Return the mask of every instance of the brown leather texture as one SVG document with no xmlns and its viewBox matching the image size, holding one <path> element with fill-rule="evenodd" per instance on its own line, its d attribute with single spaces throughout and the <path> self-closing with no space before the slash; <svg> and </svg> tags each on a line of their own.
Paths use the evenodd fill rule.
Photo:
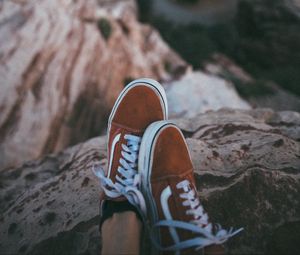
<svg viewBox="0 0 300 255">
<path fill-rule="evenodd" d="M 193 167 L 186 143 L 180 130 L 176 127 L 172 125 L 168 125 L 161 130 L 154 141 L 153 146 L 153 152 L 151 178 L 151 184 L 152 194 L 156 202 L 159 220 L 164 220 L 165 218 L 162 208 L 161 201 L 161 192 L 169 186 L 171 190 L 172 194 L 167 201 L 173 220 L 188 222 L 194 219 L 192 215 L 186 214 L 186 210 L 191 208 L 183 206 L 184 199 L 180 198 L 180 194 L 184 193 L 184 189 L 178 189 L 175 185 L 184 180 L 188 180 L 190 183 L 190 188 L 194 190 L 197 193 L 193 171 Z M 193 248 L 182 250 L 180 254 L 215 254 L 217 255 L 225 253 L 219 253 L 222 249 L 218 246 L 213 246 L 213 248 L 208 248 L 197 251 Z M 165 247 L 172 246 L 174 242 L 171 236 L 169 228 L 165 227 L 160 228 L 161 241 L 161 245 Z M 196 235 L 190 231 L 181 230 L 177 229 L 177 233 L 181 242 L 187 240 L 197 237 Z M 174 254 L 174 252 L 163 252 L 163 254 Z"/>
<path fill-rule="evenodd" d="M 117 170 L 120 164 L 119 161 L 121 157 L 122 145 L 127 143 L 127 140 L 123 137 L 127 134 L 136 135 L 142 137 L 144 131 L 152 122 L 162 120 L 164 119 L 164 106 L 158 93 L 155 89 L 141 84 L 136 85 L 138 86 L 131 87 L 119 102 L 114 115 L 111 121 L 108 137 L 108 168 L 112 159 L 111 169 L 109 178 L 114 182 L 116 181 L 116 177 L 118 173 Z M 115 145 L 114 151 L 111 152 L 113 141 L 117 135 L 120 135 L 120 139 Z M 115 201 L 122 201 L 126 199 L 125 197 L 114 198 Z M 104 199 L 110 199 L 106 195 Z M 107 168 L 107 176 L 109 170 Z"/>
<path fill-rule="evenodd" d="M 164 119 L 164 115 L 162 110 L 163 106 L 158 92 L 155 91 L 155 90 L 144 85 L 140 85 L 130 89 L 121 101 L 112 121 L 112 122 L 117 124 L 121 126 L 137 130 L 144 130 L 153 122 Z"/>
<path fill-rule="evenodd" d="M 156 170 L 151 173 L 152 180 L 174 176 L 180 176 L 184 175 L 188 171 L 193 171 L 193 167 L 187 147 L 184 139 L 180 131 L 177 127 L 173 126 L 168 126 L 167 128 L 163 128 L 160 132 L 155 142 L 154 155 L 155 160 L 153 162 L 152 168 Z"/>
</svg>

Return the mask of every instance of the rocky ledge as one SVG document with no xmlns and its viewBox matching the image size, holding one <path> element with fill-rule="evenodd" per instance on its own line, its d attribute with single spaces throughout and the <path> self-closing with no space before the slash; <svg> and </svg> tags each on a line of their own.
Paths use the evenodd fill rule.
<svg viewBox="0 0 300 255">
<path fill-rule="evenodd" d="M 300 204 L 300 114 L 295 112 L 275 112 L 268 109 L 246 110 L 234 110 L 222 109 L 201 114 L 193 118 L 175 120 L 186 136 L 195 168 L 195 174 L 200 197 L 213 222 L 219 222 L 225 227 L 244 227 L 245 231 L 228 242 L 229 254 L 299 254 Z M 101 247 L 101 239 L 98 231 L 99 211 L 99 186 L 91 171 L 92 165 L 100 162 L 104 167 L 106 163 L 106 137 L 97 137 L 86 142 L 67 149 L 59 153 L 46 156 L 40 160 L 27 162 L 18 168 L 0 171 L 0 220 L 1 224 L 0 235 L 0 254 L 46 254 L 98 254 Z M 147 254 L 146 249 L 142 254 Z"/>
<path fill-rule="evenodd" d="M 61 150 L 69 146 L 86 140 L 99 134 L 104 129 L 104 124 L 116 98 L 125 85 L 134 78 L 145 77 L 151 77 L 155 79 L 169 79 L 176 76 L 187 68 L 187 64 L 173 51 L 164 42 L 154 29 L 137 21 L 137 12 L 134 0 L 119 0 L 115 1 L 93 0 L 53 0 L 23 1 L 0 1 L 0 89 L 0 169 L 15 166 L 19 163 L 38 158 L 46 154 Z"/>
<path fill-rule="evenodd" d="M 249 104 L 240 98 L 231 83 L 225 80 L 200 71 L 194 72 L 189 65 L 178 56 L 162 39 L 155 29 L 138 21 L 135 0 L 117 0 L 113 1 L 97 0 L 80 0 L 74 1 L 64 0 L 40 1 L 0 1 L 0 33 L 6 35 L 0 38 L 0 89 L 0 169 L 12 167 L 29 160 L 36 159 L 46 154 L 53 153 L 98 135 L 104 131 L 108 115 L 119 93 L 128 82 L 135 78 L 149 77 L 162 81 L 167 90 L 170 112 L 173 117 L 191 117 L 209 109 L 217 110 L 223 107 L 250 109 Z"/>
</svg>

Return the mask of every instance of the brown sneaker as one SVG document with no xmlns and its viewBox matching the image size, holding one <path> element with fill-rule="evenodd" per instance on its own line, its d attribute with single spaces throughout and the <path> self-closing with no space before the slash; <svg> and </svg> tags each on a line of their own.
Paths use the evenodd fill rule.
<svg viewBox="0 0 300 255">
<path fill-rule="evenodd" d="M 94 172 L 100 180 L 105 194 L 104 200 L 123 201 L 127 199 L 130 203 L 139 207 L 146 207 L 141 204 L 143 200 L 143 196 L 139 190 L 140 180 L 137 170 L 137 165 L 139 149 L 142 136 L 148 125 L 155 121 L 167 119 L 167 102 L 165 92 L 162 86 L 157 82 L 147 78 L 135 80 L 128 84 L 120 94 L 116 101 L 109 118 L 108 125 L 108 167 L 106 175 L 100 168 Z"/>
<path fill-rule="evenodd" d="M 200 254 L 197 250 L 202 249 L 202 253 L 211 254 L 223 254 L 224 250 L 222 244 L 230 237 L 238 233 L 241 229 L 234 232 L 224 230 L 219 227 L 215 231 L 197 197 L 197 193 L 193 171 L 193 167 L 187 145 L 181 131 L 173 124 L 167 121 L 160 121 L 150 125 L 147 129 L 143 137 L 140 148 L 139 159 L 139 169 L 142 179 L 142 191 L 146 201 L 148 217 L 153 228 L 152 236 L 158 243 L 156 248 L 169 254 L 191 254 L 195 253 Z M 154 250 L 152 254 L 157 254 L 158 250 Z"/>
</svg>

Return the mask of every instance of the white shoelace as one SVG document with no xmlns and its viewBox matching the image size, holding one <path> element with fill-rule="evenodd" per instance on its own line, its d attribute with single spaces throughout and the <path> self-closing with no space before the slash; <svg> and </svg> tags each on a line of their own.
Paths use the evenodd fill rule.
<svg viewBox="0 0 300 255">
<path fill-rule="evenodd" d="M 189 248 L 194 247 L 198 250 L 212 244 L 221 244 L 227 241 L 231 237 L 239 233 L 244 228 L 241 228 L 235 231 L 231 228 L 227 230 L 222 229 L 220 225 L 216 225 L 216 234 L 213 234 L 213 228 L 212 224 L 208 220 L 208 216 L 205 212 L 198 198 L 196 198 L 195 190 L 190 188 L 190 182 L 187 180 L 183 180 L 176 185 L 177 189 L 183 189 L 183 193 L 179 194 L 181 198 L 185 199 L 182 206 L 190 208 L 186 210 L 186 214 L 194 216 L 194 220 L 188 223 L 180 221 L 172 220 L 163 220 L 158 222 L 154 227 L 164 227 L 177 228 L 183 230 L 187 230 L 200 235 L 192 239 L 176 243 L 174 245 L 167 247 L 163 247 L 159 246 L 160 250 L 171 251 L 176 251 L 178 255 L 180 250 Z"/>
<path fill-rule="evenodd" d="M 195 189 L 191 189 L 190 186 L 190 182 L 186 180 L 179 182 L 176 186 L 177 189 L 183 189 L 184 193 L 180 194 L 181 199 L 185 199 L 183 203 L 182 204 L 184 207 L 191 208 L 186 211 L 187 216 L 188 215 L 193 215 L 194 219 L 191 222 L 203 228 L 207 231 L 211 232 L 212 230 L 212 224 L 208 222 L 209 217 L 208 216 L 205 212 L 198 198 L 196 198 L 196 194 Z"/>
<path fill-rule="evenodd" d="M 146 214 L 146 207 L 144 197 L 139 188 L 141 181 L 140 175 L 137 172 L 137 163 L 138 155 L 141 139 L 140 137 L 133 135 L 126 134 L 124 137 L 126 141 L 127 139 L 127 144 L 122 144 L 122 149 L 121 153 L 122 157 L 119 161 L 119 166 L 117 170 L 119 174 L 116 177 L 116 181 L 114 184 L 111 179 L 105 176 L 105 171 L 100 167 L 93 167 L 93 171 L 100 181 L 100 183 L 106 195 L 111 198 L 115 198 L 119 197 L 123 195 L 127 198 L 129 202 L 135 206 L 145 214 Z"/>
</svg>

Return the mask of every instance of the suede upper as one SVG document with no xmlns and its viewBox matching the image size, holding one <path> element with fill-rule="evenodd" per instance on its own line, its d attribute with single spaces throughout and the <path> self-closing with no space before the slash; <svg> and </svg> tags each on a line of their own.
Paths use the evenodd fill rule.
<svg viewBox="0 0 300 255">
<path fill-rule="evenodd" d="M 117 110 L 114 115 L 112 122 L 116 124 L 121 127 L 129 128 L 133 130 L 139 131 L 143 131 L 153 122 L 164 119 L 164 115 L 163 106 L 158 92 L 154 91 L 154 89 L 141 84 L 130 89 L 119 103 Z"/>
<path fill-rule="evenodd" d="M 189 222 L 195 219 L 193 217 L 185 212 L 189 209 L 183 205 L 184 199 L 179 196 L 185 191 L 175 186 L 183 180 L 188 180 L 190 183 L 190 187 L 197 193 L 193 171 L 193 167 L 186 143 L 180 130 L 176 126 L 170 125 L 163 128 L 157 135 L 152 144 L 152 152 L 151 187 L 152 195 L 156 203 L 156 208 L 158 213 L 159 221 L 166 219 L 161 201 L 164 190 L 169 187 L 172 193 L 167 202 L 171 215 L 172 219 L 185 222 Z M 164 248 L 175 244 L 173 240 L 168 227 L 160 227 L 161 244 Z M 207 254 L 214 255 L 224 254 L 224 247 L 215 245 L 207 247 L 201 251 L 199 251 L 199 254 Z M 197 236 L 190 231 L 182 230 L 177 231 L 180 241 L 188 240 L 196 237 Z M 191 248 L 190 249 L 182 250 L 180 254 L 195 254 L 195 250 Z M 162 254 L 174 254 L 174 252 L 165 252 Z"/>
<path fill-rule="evenodd" d="M 116 176 L 119 174 L 117 170 L 120 164 L 120 159 L 122 156 L 122 145 L 127 143 L 125 136 L 127 134 L 142 137 L 144 131 L 148 125 L 155 121 L 163 120 L 165 111 L 163 102 L 159 92 L 155 90 L 155 88 L 146 85 L 142 83 L 138 83 L 138 84 L 127 89 L 121 98 L 117 100 L 113 115 L 110 120 L 108 134 L 108 164 L 107 175 L 114 183 L 116 180 Z M 122 196 L 113 199 L 117 201 L 124 201 L 126 198 Z M 104 199 L 112 199 L 106 196 L 105 195 Z"/>
</svg>

